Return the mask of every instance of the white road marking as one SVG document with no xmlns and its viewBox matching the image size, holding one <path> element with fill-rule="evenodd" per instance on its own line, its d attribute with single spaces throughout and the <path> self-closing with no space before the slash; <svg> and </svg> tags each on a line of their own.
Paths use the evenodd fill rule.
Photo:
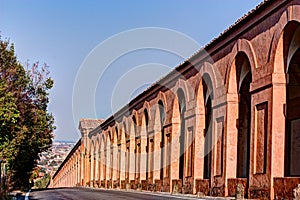
<svg viewBox="0 0 300 200">
<path fill-rule="evenodd" d="M 30 189 L 26 194 L 25 196 L 25 200 L 29 200 L 29 195 L 31 191 Z"/>
</svg>

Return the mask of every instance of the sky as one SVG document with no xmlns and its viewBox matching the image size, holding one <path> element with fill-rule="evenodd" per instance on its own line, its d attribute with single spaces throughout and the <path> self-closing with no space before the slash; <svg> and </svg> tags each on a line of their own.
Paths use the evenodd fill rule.
<svg viewBox="0 0 300 200">
<path fill-rule="evenodd" d="M 80 0 L 28 0 L 24 1 L 10 0 L 0 0 L 0 34 L 2 39 L 8 39 L 14 44 L 17 57 L 21 63 L 38 61 L 50 65 L 50 74 L 55 83 L 54 87 L 50 92 L 50 101 L 48 111 L 54 114 L 56 127 L 54 140 L 76 141 L 81 137 L 78 128 L 78 119 L 83 118 L 93 118 L 106 119 L 135 96 L 164 75 L 198 49 L 208 43 L 231 25 L 261 2 L 261 0 L 133 0 Z"/>
</svg>

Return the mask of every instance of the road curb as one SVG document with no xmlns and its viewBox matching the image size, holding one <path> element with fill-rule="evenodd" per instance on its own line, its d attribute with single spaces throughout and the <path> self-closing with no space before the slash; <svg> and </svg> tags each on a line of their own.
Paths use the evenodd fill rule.
<svg viewBox="0 0 300 200">
<path fill-rule="evenodd" d="M 141 190 L 143 191 L 131 190 L 111 189 L 99 188 L 83 187 L 79 187 L 82 188 L 96 190 L 113 191 L 123 192 L 126 193 L 142 193 L 151 195 L 156 196 L 167 197 L 178 198 L 183 199 L 181 198 L 190 199 L 207 199 L 214 200 L 212 199 L 221 200 L 230 200 L 235 198 L 229 197 L 213 197 L 209 196 L 199 197 L 197 195 L 187 194 L 178 194 L 163 192 L 155 192 L 147 191 Z"/>
</svg>

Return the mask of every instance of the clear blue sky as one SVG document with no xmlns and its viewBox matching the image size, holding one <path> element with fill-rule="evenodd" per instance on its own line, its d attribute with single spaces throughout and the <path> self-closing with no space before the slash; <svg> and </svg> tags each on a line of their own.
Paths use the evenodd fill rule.
<svg viewBox="0 0 300 200">
<path fill-rule="evenodd" d="M 10 0 L 0 0 L 1 11 L 0 16 L 0 33 L 2 38 L 8 38 L 14 43 L 18 59 L 23 63 L 29 58 L 30 62 L 38 61 L 47 63 L 50 67 L 51 76 L 55 79 L 55 86 L 51 91 L 51 101 L 48 110 L 54 114 L 57 128 L 55 135 L 55 140 L 70 140 L 75 141 L 79 140 L 78 122 L 74 122 L 72 111 L 72 94 L 75 78 L 79 68 L 88 54 L 101 42 L 114 35 L 130 29 L 148 27 L 158 27 L 170 29 L 183 33 L 194 39 L 202 46 L 207 43 L 222 32 L 239 18 L 259 4 L 261 0 L 157 0 L 110 0 L 104 1 L 96 0 L 92 1 L 60 0 L 28 0 L 24 1 Z M 110 75 L 118 74 L 118 70 L 125 68 L 129 69 L 139 64 L 152 62 L 159 63 L 173 67 L 182 60 L 162 52 L 150 52 L 144 51 L 141 56 L 138 52 L 128 56 L 129 58 L 115 62 Z M 101 88 L 95 94 L 97 118 L 105 118 L 110 116 L 112 111 L 109 104 L 111 96 L 110 92 L 112 83 L 106 78 Z M 83 112 L 81 117 L 91 117 L 91 114 Z"/>
</svg>

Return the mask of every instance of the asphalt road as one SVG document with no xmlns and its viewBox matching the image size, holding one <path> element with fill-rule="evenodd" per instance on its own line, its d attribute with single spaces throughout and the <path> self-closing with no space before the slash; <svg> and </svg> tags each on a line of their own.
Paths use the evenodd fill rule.
<svg viewBox="0 0 300 200">
<path fill-rule="evenodd" d="M 37 191 L 32 191 L 29 196 L 29 200 L 126 200 L 145 199 L 143 200 L 158 199 L 164 200 L 171 199 L 196 199 L 194 198 L 183 197 L 175 196 L 175 197 L 168 194 L 149 193 L 139 192 L 131 192 L 111 190 L 92 189 L 84 188 L 60 188 L 56 189 L 49 189 Z"/>
</svg>

